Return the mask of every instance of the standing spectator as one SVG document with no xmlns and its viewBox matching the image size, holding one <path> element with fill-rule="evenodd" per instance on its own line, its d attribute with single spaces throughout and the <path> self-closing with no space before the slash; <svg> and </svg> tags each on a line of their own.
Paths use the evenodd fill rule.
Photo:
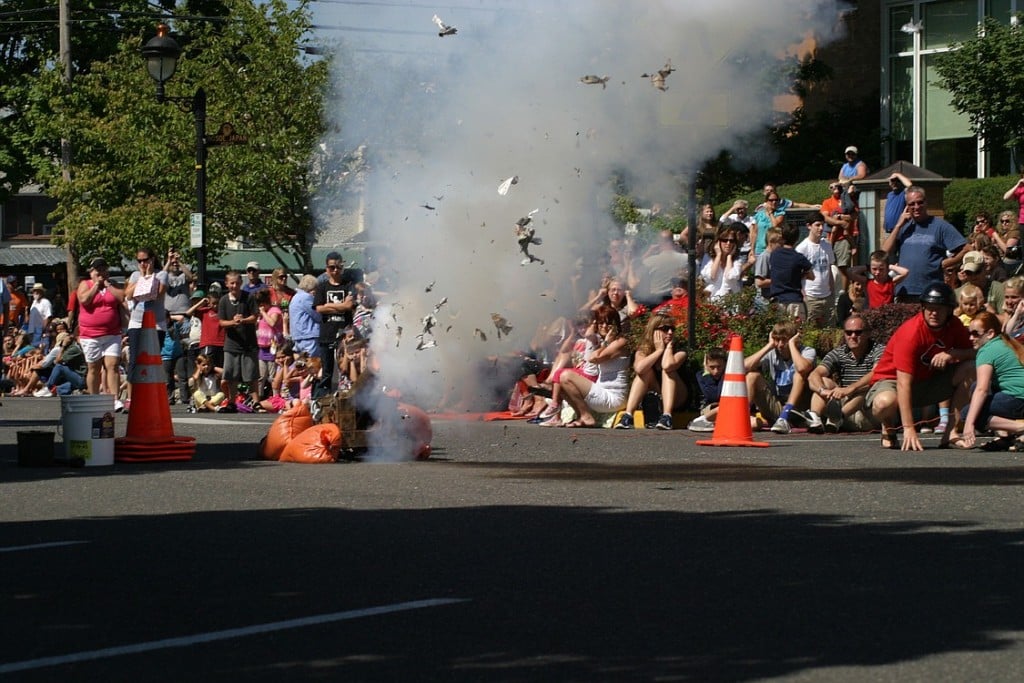
<svg viewBox="0 0 1024 683">
<path fill-rule="evenodd" d="M 843 324 L 844 343 L 826 354 L 821 363 L 809 374 L 808 383 L 812 392 L 811 408 L 817 415 L 826 415 L 825 430 L 831 432 L 848 431 L 869 431 L 877 427 L 877 423 L 865 408 L 865 397 L 872 380 L 872 372 L 884 349 L 884 345 L 873 340 L 865 319 L 860 313 L 852 313 Z"/>
<path fill-rule="evenodd" d="M 339 340 L 339 332 L 351 325 L 355 306 L 355 281 L 346 278 L 343 272 L 343 260 L 338 252 L 330 252 L 326 258 L 327 280 L 318 283 L 313 304 L 321 317 L 319 341 L 323 383 L 320 388 L 330 394 L 335 385 L 334 376 L 336 365 L 336 352 Z"/>
<path fill-rule="evenodd" d="M 131 274 L 125 289 L 125 300 L 131 304 L 128 326 L 128 334 L 129 354 L 127 371 L 128 381 L 132 378 L 140 343 L 144 316 L 145 312 L 153 312 L 158 336 L 158 345 L 162 347 L 166 330 L 166 313 L 164 305 L 167 273 L 162 270 L 152 249 L 144 247 L 137 250 L 137 259 L 138 269 Z"/>
<path fill-rule="evenodd" d="M 272 271 L 272 279 L 270 288 L 272 293 L 272 305 L 276 306 L 281 309 L 283 325 L 282 333 L 287 338 L 291 337 L 290 326 L 290 319 L 289 310 L 290 302 L 294 295 L 296 290 L 288 284 L 288 275 L 285 269 L 279 267 Z"/>
<path fill-rule="evenodd" d="M 107 262 L 102 258 L 94 258 L 89 265 L 89 278 L 80 282 L 76 293 L 80 304 L 79 323 L 79 338 L 87 366 L 86 387 L 89 394 L 101 394 L 101 386 L 115 398 L 115 409 L 120 410 L 124 408 L 119 398 L 121 346 L 122 338 L 122 312 L 126 292 L 108 279 L 109 271 Z"/>
<path fill-rule="evenodd" d="M 744 360 L 746 375 L 747 395 L 765 420 L 773 423 L 770 431 L 787 435 L 791 430 L 790 418 L 795 414 L 797 409 L 808 406 L 807 378 L 815 366 L 816 352 L 813 347 L 805 347 L 800 342 L 800 336 L 796 323 L 786 322 L 774 325 L 766 345 Z M 807 413 L 806 420 L 809 430 L 816 431 L 823 429 L 820 418 L 814 413 Z"/>
<path fill-rule="evenodd" d="M 258 261 L 251 261 L 247 263 L 245 271 L 247 277 L 247 281 L 242 286 L 240 290 L 250 295 L 254 295 L 256 291 L 268 287 L 262 279 L 260 275 L 260 267 Z"/>
<path fill-rule="evenodd" d="M 824 220 L 820 212 L 814 212 L 807 217 L 808 236 L 794 248 L 810 262 L 814 277 L 802 279 L 804 305 L 807 311 L 807 319 L 819 328 L 832 327 L 835 319 L 835 281 L 832 270 L 836 258 L 828 241 L 822 239 Z"/>
<path fill-rule="evenodd" d="M 881 248 L 888 254 L 898 253 L 897 262 L 909 271 L 907 278 L 897 286 L 895 299 L 899 302 L 911 302 L 919 298 L 928 284 L 943 280 L 943 268 L 959 265 L 966 239 L 956 228 L 941 218 L 929 215 L 927 211 L 925 191 L 917 186 L 911 186 L 905 191 L 907 207 L 897 227 L 885 239 Z"/>
<path fill-rule="evenodd" d="M 689 270 L 689 257 L 678 249 L 672 231 L 664 230 L 659 233 L 658 240 L 651 247 L 642 262 L 645 272 L 643 280 L 648 283 L 649 291 L 641 302 L 651 308 L 671 297 L 672 281 L 679 277 L 688 278 Z"/>
<path fill-rule="evenodd" d="M 7 281 L 10 297 L 9 312 L 7 318 L 7 323 L 13 330 L 20 330 L 27 324 L 26 315 L 29 303 L 28 299 L 21 288 L 15 275 L 11 275 L 7 277 Z"/>
<path fill-rule="evenodd" d="M 832 247 L 835 257 L 835 263 L 842 274 L 844 282 L 847 278 L 849 269 L 853 262 L 856 249 L 856 244 L 853 228 L 856 224 L 856 215 L 843 209 L 841 196 L 843 189 L 841 183 L 835 182 L 829 185 L 830 196 L 823 201 L 821 212 L 822 218 L 828 227 L 827 234 L 827 241 Z"/>
<path fill-rule="evenodd" d="M 284 342 L 283 327 L 283 317 L 281 309 L 272 303 L 272 289 L 266 288 L 257 291 L 255 295 L 258 319 L 256 335 L 258 349 L 259 383 L 257 394 L 261 401 L 268 395 L 276 368 L 275 363 L 277 348 Z"/>
<path fill-rule="evenodd" d="M 190 306 L 191 292 L 194 281 L 194 276 L 187 266 L 181 262 L 180 255 L 175 248 L 170 248 L 167 254 L 167 260 L 164 266 L 166 281 L 166 291 L 164 297 L 164 308 L 176 322 L 180 322 L 184 314 Z"/>
<path fill-rule="evenodd" d="M 315 308 L 313 295 L 318 285 L 316 276 L 308 274 L 301 276 L 297 290 L 289 305 L 292 337 L 296 353 L 303 352 L 312 357 L 319 357 L 320 352 L 319 345 L 320 329 L 322 318 Z"/>
<path fill-rule="evenodd" d="M 1018 202 L 1019 206 L 1017 221 L 1018 235 L 1024 228 L 1024 170 L 1021 171 L 1021 176 L 1011 188 L 1004 193 L 1003 200 L 1008 201 L 1013 200 Z"/>
<path fill-rule="evenodd" d="M 766 250 L 756 257 L 754 269 L 754 284 L 757 289 L 756 299 L 757 305 L 766 308 L 769 304 L 770 300 L 771 276 L 769 263 L 772 253 L 782 245 L 783 241 L 781 230 L 773 227 L 768 233 Z"/>
<path fill-rule="evenodd" d="M 773 189 L 766 192 L 764 204 L 755 212 L 754 216 L 756 227 L 752 230 L 750 239 L 753 245 L 755 256 L 760 255 L 767 247 L 767 234 L 772 228 L 781 229 L 785 221 L 786 210 L 792 203 L 782 203 L 778 193 Z"/>
<path fill-rule="evenodd" d="M 803 293 L 803 280 L 815 278 L 815 272 L 809 260 L 795 249 L 796 242 L 799 237 L 799 227 L 786 223 L 781 230 L 782 244 L 769 255 L 768 268 L 770 280 L 769 291 L 769 301 L 782 308 L 792 317 L 805 321 L 808 315 Z"/>
<path fill-rule="evenodd" d="M 224 361 L 223 351 L 225 336 L 225 329 L 220 324 L 220 319 L 218 313 L 220 300 L 222 296 L 222 286 L 217 282 L 212 282 L 209 287 L 209 291 L 206 297 L 194 303 L 190 310 L 193 316 L 199 316 L 201 327 L 199 347 L 199 354 L 207 357 L 214 369 L 222 370 Z"/>
<path fill-rule="evenodd" d="M 39 345 L 43 340 L 43 334 L 49 325 L 53 315 L 51 302 L 45 296 L 45 287 L 37 281 L 31 288 L 33 299 L 29 308 L 28 327 L 27 331 L 32 335 L 32 345 Z"/>
<path fill-rule="evenodd" d="M 187 383 L 189 375 L 185 373 L 185 355 L 183 339 L 187 337 L 189 325 L 186 318 L 180 317 L 176 321 L 168 312 L 167 319 L 167 329 L 160 353 L 165 375 L 168 405 L 174 405 L 177 401 L 175 386 L 176 381 L 180 384 L 183 390 L 180 394 L 183 403 L 187 401 L 188 389 Z"/>
<path fill-rule="evenodd" d="M 868 308 L 877 308 L 894 302 L 894 294 L 896 285 L 906 277 L 908 273 L 907 269 L 897 265 L 889 265 L 886 252 L 879 250 L 872 253 L 869 258 L 869 274 L 865 274 L 865 266 L 857 266 L 850 270 L 851 280 L 864 283 Z"/>
<path fill-rule="evenodd" d="M 861 180 L 867 177 L 868 173 L 868 168 L 864 161 L 859 158 L 859 151 L 856 146 L 850 145 L 844 150 L 845 162 L 840 169 L 837 180 L 841 184 L 847 189 L 851 186 L 854 181 Z"/>
<path fill-rule="evenodd" d="M 4 331 L 8 328 L 9 324 L 8 318 L 10 313 L 11 297 L 10 289 L 7 283 L 7 277 L 0 277 L 0 331 Z"/>
<path fill-rule="evenodd" d="M 890 190 L 886 197 L 883 224 L 884 233 L 889 234 L 897 227 L 906 208 L 905 190 L 913 183 L 903 174 L 895 171 L 888 179 Z"/>
<path fill-rule="evenodd" d="M 951 398 L 956 418 L 960 407 L 966 404 L 969 384 L 974 378 L 974 349 L 965 327 L 953 313 L 956 303 L 954 291 L 946 283 L 936 282 L 927 286 L 920 296 L 922 311 L 903 323 L 891 336 L 874 370 L 871 387 L 866 398 L 867 407 L 882 426 L 881 446 L 892 450 L 899 447 L 897 436 L 897 420 L 901 421 L 904 434 L 902 450 L 923 451 L 914 420 L 914 409 L 926 407 Z M 954 423 L 954 429 L 946 432 L 940 445 L 944 446 L 957 427 Z M 908 205 L 914 199 L 908 195 Z"/>
<path fill-rule="evenodd" d="M 711 251 L 718 229 L 719 223 L 727 221 L 715 222 L 714 207 L 710 204 L 703 204 L 701 210 L 696 228 L 696 258 L 700 261 L 706 253 Z M 680 234 L 678 242 L 686 247 L 689 245 L 690 226 L 686 226 Z"/>
<path fill-rule="evenodd" d="M 242 290 L 241 274 L 235 270 L 226 273 L 225 280 L 227 295 L 220 298 L 217 313 L 220 325 L 224 330 L 224 355 L 223 378 L 226 388 L 226 397 L 227 403 L 222 412 L 237 412 L 236 399 L 240 382 L 246 383 L 250 391 L 249 399 L 244 403 L 253 411 L 260 400 L 256 392 L 258 376 L 258 352 L 256 328 L 258 318 L 255 298 Z"/>
</svg>

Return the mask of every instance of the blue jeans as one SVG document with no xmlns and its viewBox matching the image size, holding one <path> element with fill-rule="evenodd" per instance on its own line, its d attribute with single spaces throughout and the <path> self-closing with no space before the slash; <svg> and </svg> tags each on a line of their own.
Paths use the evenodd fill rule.
<svg viewBox="0 0 1024 683">
<path fill-rule="evenodd" d="M 66 366 L 58 364 L 54 366 L 47 381 L 47 387 L 58 387 L 58 395 L 68 395 L 74 390 L 83 390 L 85 387 L 85 379 L 80 375 Z"/>
</svg>

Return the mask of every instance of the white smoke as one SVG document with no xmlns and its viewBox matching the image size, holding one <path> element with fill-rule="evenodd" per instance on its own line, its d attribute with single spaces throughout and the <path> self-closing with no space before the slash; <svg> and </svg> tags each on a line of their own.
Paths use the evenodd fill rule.
<svg viewBox="0 0 1024 683">
<path fill-rule="evenodd" d="M 484 387 L 489 377 L 484 356 L 500 356 L 525 349 L 539 328 L 577 309 L 569 285 L 580 256 L 603 254 L 615 228 L 608 214 L 611 171 L 625 168 L 635 189 L 668 207 L 678 200 L 683 175 L 723 148 L 728 148 L 775 117 L 772 98 L 764 93 L 765 65 L 812 36 L 819 44 L 835 39 L 842 3 L 835 0 L 598 1 L 547 2 L 536 0 L 504 5 L 490 3 L 461 7 L 339 5 L 334 16 L 327 5 L 318 5 L 317 22 L 382 28 L 394 32 L 345 34 L 353 58 L 336 64 L 344 98 L 333 108 L 347 150 L 366 143 L 370 160 L 367 218 L 370 239 L 387 244 L 402 279 L 402 288 L 386 297 L 390 307 L 375 323 L 374 343 L 385 385 L 399 387 L 424 409 L 435 407 L 446 388 Z M 530 249 L 546 263 L 524 265 L 513 231 L 516 220 L 539 208 L 532 224 L 543 243 Z M 437 347 L 415 351 L 422 320 L 442 297 L 449 298 L 433 331 Z M 669 59 L 674 69 L 661 92 L 640 74 L 661 70 Z M 439 39 L 431 17 L 435 12 L 459 33 Z M 490 314 L 504 315 L 514 330 L 499 340 Z M 602 275 L 590 269 L 579 283 L 584 295 Z M 504 197 L 498 194 L 499 182 L 515 174 L 520 178 Z M 581 84 L 584 75 L 609 76 L 606 86 Z M 400 341 L 393 336 L 397 325 L 404 327 Z"/>
</svg>

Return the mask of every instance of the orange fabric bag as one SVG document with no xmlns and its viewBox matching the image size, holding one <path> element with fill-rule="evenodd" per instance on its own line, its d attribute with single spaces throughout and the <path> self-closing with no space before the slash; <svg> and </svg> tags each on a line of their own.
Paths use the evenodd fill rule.
<svg viewBox="0 0 1024 683">
<path fill-rule="evenodd" d="M 301 403 L 280 414 L 270 427 L 266 437 L 261 440 L 259 449 L 261 458 L 268 460 L 279 460 L 285 448 L 292 439 L 313 426 L 314 422 L 307 404 Z"/>
<path fill-rule="evenodd" d="M 336 462 L 341 445 L 341 429 L 333 423 L 325 423 L 310 427 L 294 438 L 288 443 L 280 457 L 280 462 L 315 463 L 321 463 Z"/>
<path fill-rule="evenodd" d="M 427 460 L 431 454 L 432 426 L 428 415 L 418 407 L 405 403 L 398 403 L 398 411 L 402 419 L 400 423 L 410 447 L 410 455 L 418 460 Z"/>
</svg>

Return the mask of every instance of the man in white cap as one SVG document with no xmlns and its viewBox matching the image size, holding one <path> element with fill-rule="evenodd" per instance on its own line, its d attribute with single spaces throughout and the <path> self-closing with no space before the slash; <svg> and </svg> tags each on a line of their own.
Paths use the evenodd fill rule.
<svg viewBox="0 0 1024 683">
<path fill-rule="evenodd" d="M 242 290 L 253 296 L 258 290 L 268 287 L 260 276 L 260 264 L 256 261 L 249 261 L 246 266 L 247 281 L 242 286 Z"/>
<path fill-rule="evenodd" d="M 32 345 L 40 345 L 43 333 L 49 325 L 53 314 L 51 302 L 45 298 L 45 288 L 42 283 L 36 282 L 32 288 L 32 302 L 29 309 L 29 319 L 27 331 L 32 335 Z"/>
<path fill-rule="evenodd" d="M 844 154 L 846 160 L 839 172 L 838 180 L 844 187 L 848 187 L 854 181 L 864 179 L 868 174 L 868 167 L 859 157 L 859 149 L 855 146 L 851 145 L 846 147 Z"/>
</svg>

